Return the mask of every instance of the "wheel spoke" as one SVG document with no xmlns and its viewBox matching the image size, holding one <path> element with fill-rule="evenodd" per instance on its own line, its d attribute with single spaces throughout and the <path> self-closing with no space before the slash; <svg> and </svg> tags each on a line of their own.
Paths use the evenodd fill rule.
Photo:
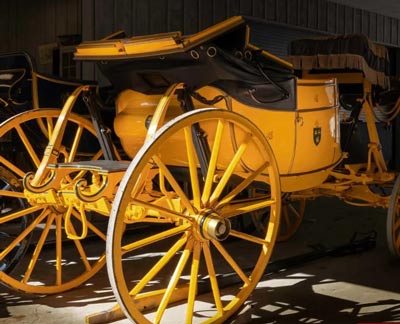
<svg viewBox="0 0 400 324">
<path fill-rule="evenodd" d="M 31 259 L 22 281 L 23 283 L 27 283 L 29 280 L 33 270 L 35 268 L 36 264 L 36 263 L 41 252 L 44 244 L 49 232 L 51 226 L 54 220 L 55 216 L 54 214 L 50 214 L 50 215 L 47 220 L 45 227 L 43 230 L 38 242 L 34 251 Z"/>
<path fill-rule="evenodd" d="M 34 229 L 43 219 L 49 215 L 50 211 L 46 209 L 28 226 L 28 227 L 24 229 L 24 231 L 20 233 L 17 238 L 4 249 L 0 254 L 0 260 L 1 260 L 11 252 L 19 242 L 20 242 L 25 238 L 26 238 L 28 234 L 32 232 Z"/>
<path fill-rule="evenodd" d="M 394 246 L 395 246 L 398 251 L 400 247 L 400 234 L 399 236 L 396 232 L 395 234 L 395 239 Z"/>
<path fill-rule="evenodd" d="M 393 225 L 393 231 L 397 232 L 396 231 L 400 228 L 400 218 L 396 219 Z"/>
<path fill-rule="evenodd" d="M 288 206 L 287 206 L 296 218 L 296 219 L 300 219 L 301 217 L 300 211 L 295 208 L 293 204 L 289 203 Z M 301 206 L 298 207 L 301 208 Z"/>
<path fill-rule="evenodd" d="M 186 195 L 183 191 L 178 183 L 165 165 L 158 156 L 153 156 L 153 159 L 158 166 L 163 175 L 166 177 L 169 183 L 177 195 L 178 195 L 182 202 L 185 207 L 193 214 L 195 214 L 195 212 L 192 205 Z"/>
<path fill-rule="evenodd" d="M 124 245 L 121 249 L 123 253 L 124 254 L 132 251 L 139 248 L 150 245 L 154 243 L 184 232 L 191 226 L 189 224 L 185 224 L 157 234 L 155 234 L 146 238 L 139 240 L 135 242 Z"/>
<path fill-rule="evenodd" d="M 56 284 L 61 286 L 62 282 L 62 218 L 58 216 L 56 218 Z"/>
<path fill-rule="evenodd" d="M 263 220 L 263 215 L 259 212 L 255 212 L 251 213 L 251 219 L 256 228 L 257 231 L 262 234 L 265 234 L 266 231 L 265 226 Z"/>
<path fill-rule="evenodd" d="M 219 242 L 214 240 L 215 241 L 212 241 L 213 244 L 224 258 L 234 271 L 235 271 L 245 284 L 250 284 L 250 280 L 249 279 L 240 267 L 236 262 L 226 250 Z"/>
<path fill-rule="evenodd" d="M 222 176 L 210 198 L 210 201 L 214 201 L 220 196 L 222 192 L 232 175 L 236 167 L 239 163 L 240 162 L 243 155 L 247 148 L 252 135 L 251 134 L 247 134 L 244 141 L 240 146 L 236 152 Z"/>
<path fill-rule="evenodd" d="M 54 129 L 54 119 L 50 117 L 47 117 L 46 120 L 47 127 L 47 131 L 48 133 L 47 138 L 50 138 L 52 136 Z"/>
<path fill-rule="evenodd" d="M 204 254 L 208 273 L 215 304 L 217 310 L 217 314 L 222 315 L 223 313 L 223 308 L 221 300 L 220 292 L 216 274 L 214 266 L 212 259 L 211 253 L 208 242 L 204 243 L 203 244 L 203 254 Z"/>
<path fill-rule="evenodd" d="M 252 212 L 272 206 L 276 204 L 276 199 L 266 199 L 266 197 L 260 197 L 262 198 L 245 199 L 231 202 L 231 204 L 225 206 L 221 209 L 220 213 L 222 217 L 228 218 L 248 213 Z"/>
<path fill-rule="evenodd" d="M 200 191 L 197 166 L 197 162 L 195 158 L 196 155 L 191 134 L 191 131 L 187 126 L 184 130 L 185 138 L 187 153 L 189 169 L 191 184 L 194 204 L 195 208 L 200 209 Z"/>
<path fill-rule="evenodd" d="M 292 237 L 296 233 L 300 226 L 304 215 L 305 205 L 306 202 L 305 199 L 296 199 L 292 200 L 288 197 L 286 201 L 282 207 L 281 214 L 281 224 L 279 229 L 279 233 L 277 239 L 277 241 L 281 242 L 286 241 Z"/>
<path fill-rule="evenodd" d="M 218 158 L 221 142 L 224 125 L 221 120 L 218 120 L 217 129 L 216 128 L 215 138 L 211 154 L 208 168 L 204 186 L 202 197 L 201 199 L 204 204 L 209 200 L 212 188 L 212 185 L 214 181 L 214 177 Z"/>
<path fill-rule="evenodd" d="M 196 295 L 198 278 L 199 264 L 201 250 L 201 246 L 200 242 L 195 242 L 194 244 L 193 253 L 193 257 L 190 278 L 190 283 L 189 288 L 188 301 L 186 317 L 186 323 L 192 323 L 193 314 Z"/>
<path fill-rule="evenodd" d="M 173 210 L 172 208 L 170 209 L 147 202 L 140 200 L 136 199 L 132 199 L 132 203 L 135 205 L 140 206 L 146 209 L 147 214 L 154 216 L 160 217 L 171 218 L 172 220 L 181 219 L 187 219 L 188 217 L 183 214 Z M 146 219 L 141 220 L 146 222 Z"/>
<path fill-rule="evenodd" d="M 128 293 L 132 296 L 138 295 L 141 291 L 148 283 L 151 280 L 158 274 L 160 270 L 164 268 L 168 263 L 176 254 L 183 246 L 187 241 L 187 235 L 183 235 L 180 239 L 175 242 L 174 244 L 160 259 L 146 274 L 135 287 Z"/>
<path fill-rule="evenodd" d="M 33 206 L 10 214 L 6 216 L 1 216 L 0 219 L 0 224 L 1 224 L 15 220 L 18 218 L 22 217 L 37 211 L 41 209 L 43 209 L 43 207 L 39 206 Z"/>
<path fill-rule="evenodd" d="M 16 128 L 16 130 L 24 145 L 27 151 L 28 155 L 33 161 L 36 167 L 38 167 L 40 163 L 40 160 L 35 151 L 27 136 L 20 126 L 21 125 L 17 125 Z"/>
<path fill-rule="evenodd" d="M 286 208 L 282 208 L 282 210 L 283 218 L 288 229 L 289 227 L 290 229 L 290 226 L 291 222 L 289 218 L 288 209 Z"/>
<path fill-rule="evenodd" d="M 266 245 L 270 243 L 264 239 L 251 235 L 241 232 L 235 230 L 231 230 L 230 233 L 230 235 L 247 241 L 250 242 L 262 245 Z"/>
<path fill-rule="evenodd" d="M 190 239 L 186 244 L 185 248 L 180 258 L 172 276 L 158 308 L 155 317 L 155 323 L 160 323 L 163 315 L 168 305 L 173 292 L 176 287 L 179 280 L 182 272 L 188 260 L 192 250 L 193 246 L 193 239 Z"/>
<path fill-rule="evenodd" d="M 248 187 L 269 165 L 269 162 L 265 162 L 256 170 L 252 172 L 252 174 L 245 179 L 229 193 L 218 202 L 217 209 L 219 205 L 223 205 L 229 202 L 237 195 Z M 212 199 L 211 203 L 215 202 Z"/>
<path fill-rule="evenodd" d="M 165 288 L 142 293 L 135 296 L 134 301 L 140 311 L 144 311 L 145 312 L 151 309 L 155 309 L 160 303 L 162 296 L 166 292 Z M 178 285 L 173 292 L 170 299 L 169 304 L 173 303 L 183 301 L 187 299 L 188 293 L 188 285 L 184 285 L 180 286 Z"/>
<path fill-rule="evenodd" d="M 1 190 L 0 191 L 0 196 L 3 197 L 23 198 L 25 198 L 25 197 L 24 193 L 16 191 L 12 191 L 5 189 Z M 1 219 L 0 222 L 1 224 Z"/>
<path fill-rule="evenodd" d="M 149 163 L 144 167 L 143 171 L 136 182 L 133 188 L 130 196 L 132 197 L 136 197 L 142 193 L 143 192 L 146 185 L 147 178 L 151 172 L 153 163 Z"/>
<path fill-rule="evenodd" d="M 12 163 L 6 158 L 0 155 L 0 163 L 4 165 L 6 168 L 10 170 L 14 173 L 20 177 L 18 178 L 22 178 L 25 176 L 26 172 L 17 167 L 16 165 Z"/>
</svg>

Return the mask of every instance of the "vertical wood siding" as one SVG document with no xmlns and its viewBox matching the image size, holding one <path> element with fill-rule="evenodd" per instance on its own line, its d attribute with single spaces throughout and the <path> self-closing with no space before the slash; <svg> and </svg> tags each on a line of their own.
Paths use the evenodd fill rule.
<svg viewBox="0 0 400 324">
<path fill-rule="evenodd" d="M 57 36 L 68 34 L 80 34 L 82 29 L 81 12 L 81 0 L 37 0 L 33 1 L 29 0 L 0 0 L 0 52 L 7 52 L 21 50 L 28 51 L 33 57 L 37 57 L 38 51 L 38 47 L 42 45 L 57 42 Z M 51 70 L 51 66 L 46 66 L 47 69 Z"/>
<path fill-rule="evenodd" d="M 56 0 L 0 0 L 0 52 L 21 49 L 35 51 L 36 45 L 56 41 L 56 35 L 82 33 L 85 39 L 98 39 L 122 28 L 129 36 L 180 30 L 187 34 L 191 34 L 234 15 L 242 15 L 265 21 L 276 22 L 334 34 L 341 33 L 364 33 L 374 41 L 400 47 L 400 36 L 398 30 L 400 23 L 398 19 L 346 6 L 325 0 Z"/>
<path fill-rule="evenodd" d="M 113 32 L 112 28 L 122 28 L 130 35 L 141 35 L 153 33 L 181 30 L 186 34 L 191 34 L 234 15 L 240 15 L 265 21 L 275 22 L 333 34 L 348 33 L 364 33 L 373 40 L 387 45 L 400 46 L 400 36 L 398 31 L 399 19 L 389 17 L 325 0 L 96 0 L 82 0 L 83 4 L 92 2 L 95 7 L 96 21 L 94 28 L 94 34 L 97 38 L 105 36 L 106 32 Z"/>
<path fill-rule="evenodd" d="M 117 30 L 122 29 L 130 36 L 177 31 L 181 31 L 185 34 L 192 34 L 234 15 L 241 15 L 259 22 L 273 22 L 314 31 L 330 34 L 351 33 L 362 33 L 368 36 L 371 40 L 388 45 L 400 47 L 400 20 L 364 10 L 350 7 L 327 0 L 82 0 L 82 32 L 84 40 L 100 39 Z M 84 74 L 87 78 L 99 77 L 90 64 L 84 64 L 83 68 Z"/>
<path fill-rule="evenodd" d="M 12 29 L 13 25 L 10 21 L 11 3 L 4 1 L 0 1 L 0 11 L 1 15 L 0 24 L 0 30 L 2 31 L 0 34 L 0 51 L 6 51 L 11 47 L 10 45 L 11 39 L 10 34 L 12 33 Z"/>
<path fill-rule="evenodd" d="M 234 15 L 243 15 L 249 18 L 254 18 L 258 21 L 273 22 L 334 34 L 343 33 L 362 33 L 368 36 L 371 40 L 388 45 L 400 47 L 400 20 L 398 19 L 324 0 L 56 0 L 0 0 L 0 52 L 25 50 L 35 56 L 39 45 L 58 41 L 56 36 L 66 34 L 82 34 L 84 40 L 99 39 L 117 30 L 123 30 L 130 36 L 181 30 L 186 34 L 191 34 Z"/>
<path fill-rule="evenodd" d="M 81 0 L 37 0 L 33 1 L 21 0 L 0 0 L 0 52 L 24 49 L 34 51 L 37 45 L 56 41 L 58 35 L 71 34 L 80 34 L 82 26 L 81 21 Z"/>
</svg>

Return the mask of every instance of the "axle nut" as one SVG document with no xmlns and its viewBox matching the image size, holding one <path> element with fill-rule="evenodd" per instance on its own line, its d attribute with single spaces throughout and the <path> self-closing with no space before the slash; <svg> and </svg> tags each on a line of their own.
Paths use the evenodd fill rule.
<svg viewBox="0 0 400 324">
<path fill-rule="evenodd" d="M 229 219 L 223 218 L 212 213 L 203 216 L 200 221 L 200 234 L 206 239 L 212 239 L 216 240 L 221 241 L 225 240 L 229 235 L 231 229 L 231 225 Z"/>
</svg>

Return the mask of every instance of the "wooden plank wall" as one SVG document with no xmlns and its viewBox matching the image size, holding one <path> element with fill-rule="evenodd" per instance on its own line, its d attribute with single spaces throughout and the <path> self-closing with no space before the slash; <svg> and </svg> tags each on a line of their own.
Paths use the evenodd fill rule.
<svg viewBox="0 0 400 324">
<path fill-rule="evenodd" d="M 34 0 L 0 0 L 0 52 L 6 52 L 20 50 L 26 51 L 36 58 L 39 46 L 56 42 L 58 35 L 73 34 L 81 34 L 82 25 L 81 20 L 81 0 Z M 51 72 L 51 63 L 41 66 L 38 61 L 38 67 L 42 70 L 50 70 L 44 72 Z"/>
<path fill-rule="evenodd" d="M 19 50 L 26 50 L 35 56 L 40 45 L 55 42 L 57 35 L 68 34 L 82 34 L 84 39 L 99 39 L 119 29 L 125 30 L 128 35 L 142 35 L 152 33 L 181 30 L 186 34 L 191 34 L 234 15 L 243 15 L 260 21 L 273 22 L 329 33 L 364 33 L 374 41 L 400 48 L 400 23 L 398 19 L 324 0 L 56 0 L 0 0 L 0 52 Z"/>
<path fill-rule="evenodd" d="M 194 33 L 234 15 L 242 15 L 261 22 L 271 22 L 325 32 L 329 34 L 348 33 L 363 33 L 375 41 L 400 48 L 400 20 L 359 9 L 346 6 L 325 0 L 82 0 L 82 32 L 84 40 L 100 39 L 120 29 L 124 30 L 128 36 L 141 35 L 181 30 L 185 34 Z M 95 72 L 93 65 L 84 63 L 83 68 L 83 78 L 98 79 L 102 76 Z"/>
<path fill-rule="evenodd" d="M 142 35 L 152 33 L 181 30 L 188 35 L 234 15 L 242 15 L 265 21 L 270 21 L 310 29 L 318 30 L 333 34 L 344 33 L 364 33 L 374 41 L 394 46 L 400 46 L 399 19 L 389 17 L 325 0 L 95 0 L 83 0 L 83 11 L 88 12 L 94 8 L 94 18 L 91 26 L 86 26 L 90 30 L 82 30 L 84 34 L 98 39 L 118 29 L 124 29 L 128 35 Z"/>
</svg>

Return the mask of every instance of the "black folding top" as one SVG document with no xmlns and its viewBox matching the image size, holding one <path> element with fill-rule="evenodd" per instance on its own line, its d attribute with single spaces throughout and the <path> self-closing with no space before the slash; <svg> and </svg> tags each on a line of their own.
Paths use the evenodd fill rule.
<svg viewBox="0 0 400 324">
<path fill-rule="evenodd" d="M 232 95 L 240 96 L 243 101 L 249 100 L 254 105 L 263 106 L 271 103 L 280 105 L 286 109 L 293 109 L 295 105 L 295 79 L 292 73 L 292 68 L 291 64 L 248 43 L 249 30 L 242 17 L 234 17 L 191 36 L 182 36 L 179 32 L 128 38 L 85 42 L 78 46 L 75 55 L 75 59 L 96 61 L 104 74 L 118 91 L 129 88 L 146 94 L 164 93 L 168 86 L 175 83 L 183 82 L 190 88 L 195 90 L 206 85 L 213 85 L 221 88 Z M 249 93 L 249 88 L 253 89 L 253 94 Z M 283 103 L 288 98 L 290 102 Z"/>
</svg>

